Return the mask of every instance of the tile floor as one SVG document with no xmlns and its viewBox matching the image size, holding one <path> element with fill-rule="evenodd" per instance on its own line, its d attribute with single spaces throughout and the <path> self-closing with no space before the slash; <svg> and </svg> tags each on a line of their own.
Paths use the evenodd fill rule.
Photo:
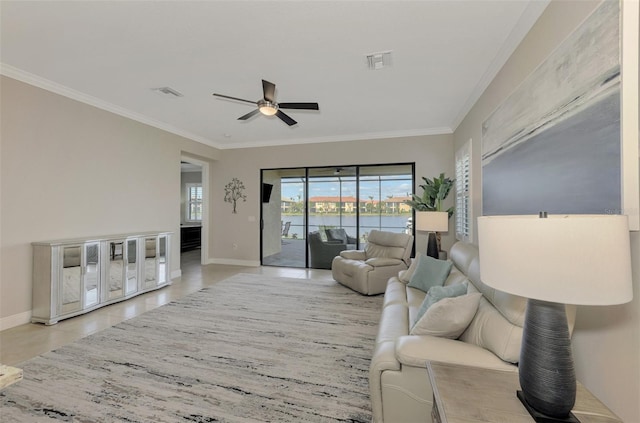
<svg viewBox="0 0 640 423">
<path fill-rule="evenodd" d="M 249 267 L 222 265 L 200 265 L 200 250 L 195 250 L 182 255 L 181 259 L 182 277 L 173 280 L 172 285 L 125 301 L 107 306 L 86 314 L 62 321 L 55 325 L 47 326 L 40 324 L 27 324 L 5 330 L 0 332 L 0 362 L 6 365 L 15 366 L 24 361 L 114 325 L 189 294 L 239 273 L 248 273 L 304 279 L 332 279 L 330 271 L 300 268 L 266 267 Z"/>
</svg>

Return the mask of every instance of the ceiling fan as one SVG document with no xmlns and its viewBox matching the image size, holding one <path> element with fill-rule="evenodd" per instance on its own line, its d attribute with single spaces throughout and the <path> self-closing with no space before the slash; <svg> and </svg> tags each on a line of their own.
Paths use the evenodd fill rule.
<svg viewBox="0 0 640 423">
<path fill-rule="evenodd" d="M 238 118 L 238 120 L 246 120 L 259 113 L 269 116 L 275 115 L 290 126 L 295 125 L 297 122 L 280 109 L 294 109 L 315 110 L 319 110 L 318 103 L 277 103 L 275 100 L 275 84 L 262 79 L 263 91 L 263 99 L 256 101 L 252 101 L 215 93 L 212 95 L 219 97 L 255 104 L 258 108 Z"/>
</svg>

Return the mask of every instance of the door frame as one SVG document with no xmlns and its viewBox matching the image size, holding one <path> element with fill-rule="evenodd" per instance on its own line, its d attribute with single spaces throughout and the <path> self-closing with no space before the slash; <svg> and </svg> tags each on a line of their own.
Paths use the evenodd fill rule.
<svg viewBox="0 0 640 423">
<path fill-rule="evenodd" d="M 208 255 L 209 245 L 208 239 L 209 229 L 209 188 L 209 175 L 210 171 L 209 166 L 209 162 L 197 159 L 185 154 L 181 154 L 181 161 L 183 161 L 197 165 L 201 167 L 202 178 L 202 211 L 201 234 L 201 264 L 204 265 L 208 264 L 208 260 L 209 254 Z M 180 188 L 182 191 L 182 182 Z"/>
</svg>

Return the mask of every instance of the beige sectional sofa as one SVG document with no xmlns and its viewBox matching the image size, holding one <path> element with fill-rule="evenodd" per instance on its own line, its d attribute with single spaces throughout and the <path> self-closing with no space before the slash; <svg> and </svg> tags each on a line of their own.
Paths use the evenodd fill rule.
<svg viewBox="0 0 640 423">
<path fill-rule="evenodd" d="M 495 369 L 518 370 L 514 363 L 518 362 L 526 304 L 526 299 L 494 290 L 481 282 L 477 247 L 459 241 L 451 249 L 449 255 L 453 267 L 444 285 L 460 283 L 468 279 L 467 293 L 480 292 L 482 296 L 476 313 L 468 327 L 457 340 L 427 335 L 409 335 L 411 326 L 426 294 L 419 290 L 408 286 L 404 271 L 390 279 L 387 284 L 375 350 L 370 367 L 370 384 L 373 418 L 375 423 L 431 422 L 431 414 L 433 395 L 426 368 L 427 361 L 440 361 Z M 568 308 L 568 319 L 571 330 L 575 319 L 575 307 Z"/>
</svg>

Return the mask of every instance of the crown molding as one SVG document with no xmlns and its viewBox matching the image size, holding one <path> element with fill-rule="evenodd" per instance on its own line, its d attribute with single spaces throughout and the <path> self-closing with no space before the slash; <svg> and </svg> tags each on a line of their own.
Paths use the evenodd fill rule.
<svg viewBox="0 0 640 423">
<path fill-rule="evenodd" d="M 368 133 L 349 134 L 324 137 L 302 138 L 298 139 L 276 140 L 272 140 L 261 142 L 249 142 L 232 145 L 231 143 L 217 146 L 220 150 L 261 147 L 308 144 L 342 142 L 366 140 L 381 139 L 389 139 L 407 137 L 453 134 L 453 130 L 449 127 L 440 127 L 438 128 L 432 128 L 408 130 Z"/>
<path fill-rule="evenodd" d="M 121 116 L 168 132 L 215 148 L 219 148 L 219 144 L 208 139 L 181 129 L 163 122 L 158 121 L 105 101 L 57 83 L 6 64 L 0 62 L 0 74 L 5 76 L 51 92 Z"/>
<path fill-rule="evenodd" d="M 490 84 L 541 15 L 549 4 L 551 0 L 539 0 L 537 1 L 531 1 L 525 9 L 518 21 L 504 41 L 500 49 L 483 75 L 478 82 L 456 117 L 451 126 L 454 132 Z"/>
<path fill-rule="evenodd" d="M 0 62 L 0 74 L 5 76 L 54 93 L 83 103 L 115 114 L 165 131 L 221 150 L 247 148 L 306 144 L 342 142 L 379 139 L 449 134 L 454 133 L 451 127 L 445 127 L 367 133 L 349 134 L 324 137 L 317 137 L 293 139 L 280 139 L 256 142 L 236 143 L 220 143 L 189 132 L 163 122 L 158 121 L 113 104 L 14 67 Z"/>
</svg>

